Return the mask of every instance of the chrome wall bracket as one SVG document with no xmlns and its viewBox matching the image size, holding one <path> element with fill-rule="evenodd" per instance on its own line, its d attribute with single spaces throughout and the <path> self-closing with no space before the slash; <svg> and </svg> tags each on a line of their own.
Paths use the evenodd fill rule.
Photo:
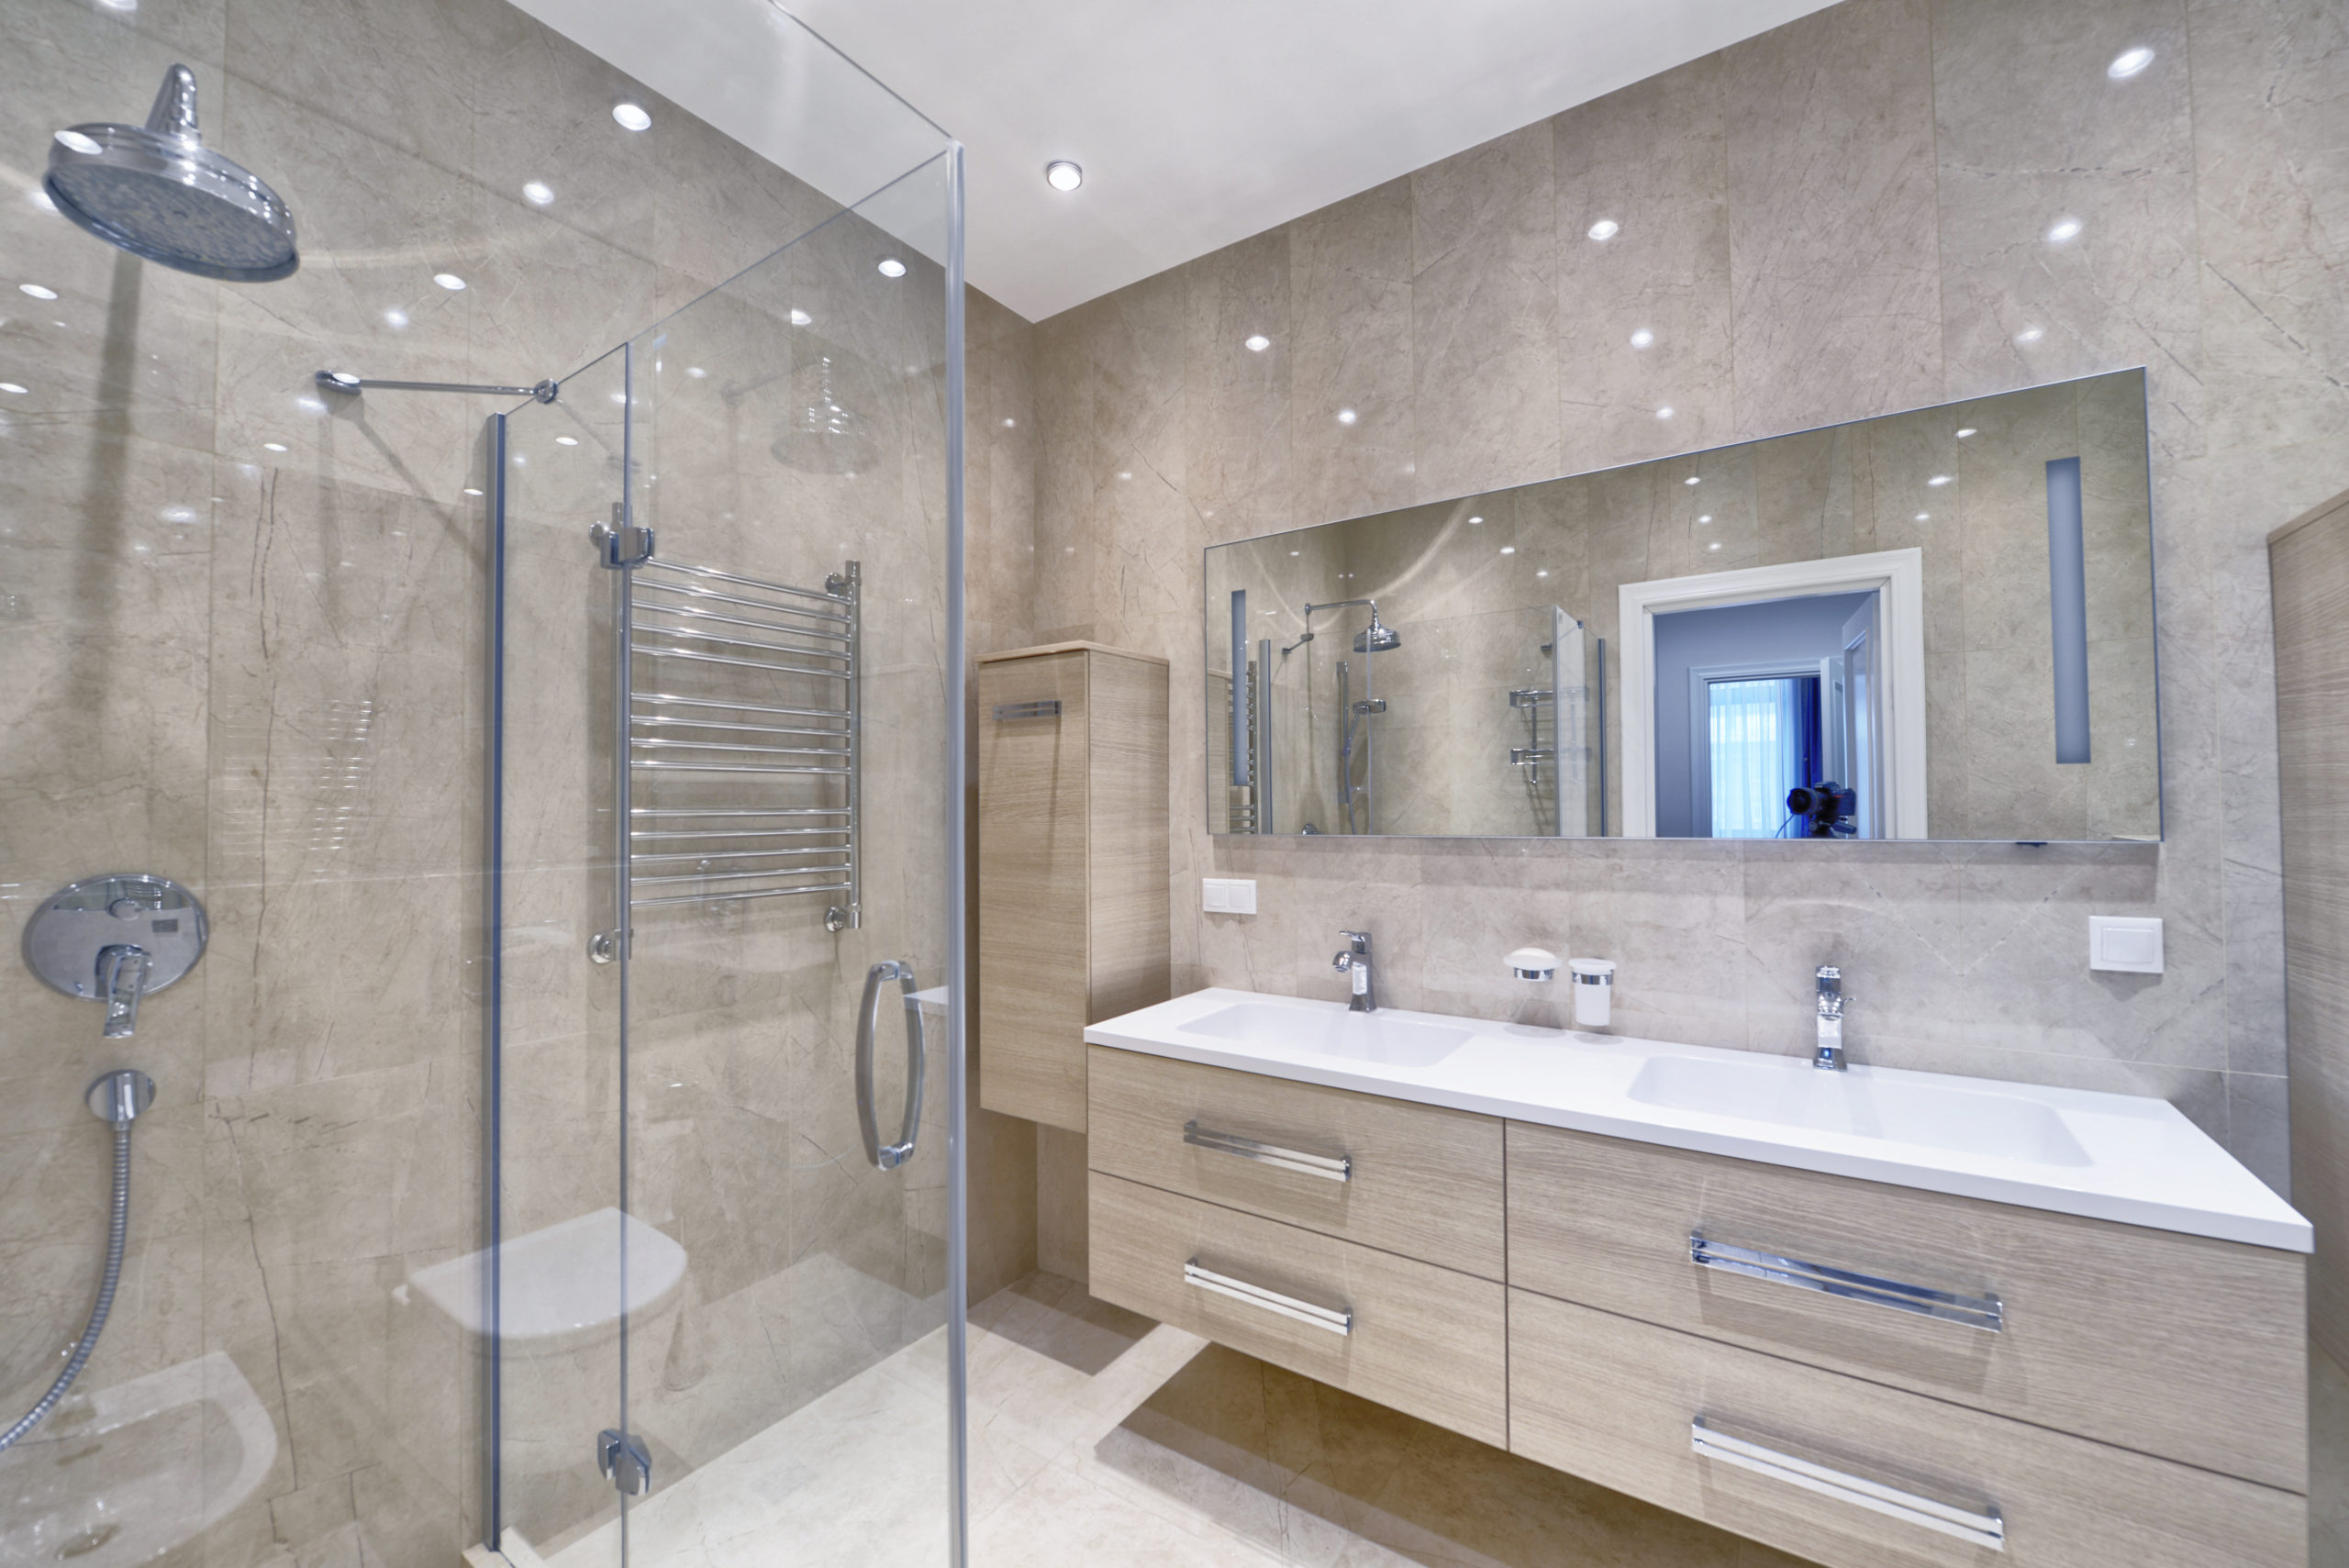
<svg viewBox="0 0 2349 1568">
<path fill-rule="evenodd" d="M 348 372 L 319 370 L 313 380 L 321 389 L 353 397 L 367 390 L 413 391 L 528 397 L 540 404 L 554 404 L 559 398 L 559 383 L 546 379 L 529 386 L 443 383 L 368 378 Z"/>
<path fill-rule="evenodd" d="M 640 1496 L 649 1493 L 651 1481 L 651 1462 L 648 1449 L 640 1437 L 607 1428 L 598 1434 L 597 1448 L 598 1467 L 602 1474 L 613 1483 L 615 1489 L 627 1496 Z"/>
<path fill-rule="evenodd" d="M 655 538 L 652 528 L 629 524 L 626 519 L 626 508 L 623 503 L 615 502 L 612 506 L 612 518 L 608 524 L 600 521 L 590 526 L 589 538 L 600 548 L 603 564 L 609 569 L 623 570 L 640 565 L 652 559 L 655 551 Z"/>
</svg>

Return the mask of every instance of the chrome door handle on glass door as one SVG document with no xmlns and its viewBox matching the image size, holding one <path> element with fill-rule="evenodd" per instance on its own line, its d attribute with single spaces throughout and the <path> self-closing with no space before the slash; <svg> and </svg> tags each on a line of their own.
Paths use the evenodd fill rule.
<svg viewBox="0 0 2349 1568">
<path fill-rule="evenodd" d="M 926 1037 L 920 1005 L 917 999 L 915 971 L 910 963 L 885 960 L 869 968 L 859 1012 L 856 1040 L 855 1085 L 861 1131 L 866 1156 L 877 1170 L 889 1171 L 904 1165 L 915 1152 L 920 1121 L 926 1076 Z M 898 1141 L 885 1145 L 881 1143 L 874 1099 L 874 1063 L 883 984 L 894 978 L 900 984 L 907 1038 L 907 1090 Z"/>
</svg>

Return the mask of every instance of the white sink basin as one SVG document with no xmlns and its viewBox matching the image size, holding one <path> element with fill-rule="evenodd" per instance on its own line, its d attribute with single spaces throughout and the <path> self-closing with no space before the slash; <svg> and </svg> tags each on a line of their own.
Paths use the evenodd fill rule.
<svg viewBox="0 0 2349 1568">
<path fill-rule="evenodd" d="M 1297 1051 L 1404 1067 L 1427 1067 L 1442 1061 L 1471 1038 L 1470 1030 L 1372 1014 L 1319 1010 L 1272 1003 L 1249 1002 L 1227 1006 L 1184 1026 L 1186 1032 L 1275 1051 Z"/>
<path fill-rule="evenodd" d="M 1627 1092 L 1631 1100 L 1667 1108 L 2045 1165 L 2086 1166 L 2092 1161 L 2057 1112 L 2043 1103 L 2009 1095 L 1951 1088 L 1943 1081 L 1922 1084 L 1882 1077 L 1865 1069 L 1830 1073 L 1792 1059 L 1735 1062 L 1659 1055 L 1643 1063 Z"/>
</svg>

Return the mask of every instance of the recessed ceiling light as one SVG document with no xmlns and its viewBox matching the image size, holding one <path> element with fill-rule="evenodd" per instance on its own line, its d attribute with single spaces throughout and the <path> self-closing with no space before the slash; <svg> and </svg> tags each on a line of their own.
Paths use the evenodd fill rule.
<svg viewBox="0 0 2349 1568">
<path fill-rule="evenodd" d="M 1977 434 L 1976 428 L 1968 427 L 1956 429 L 1955 434 L 1956 439 L 1966 439 Z"/>
<path fill-rule="evenodd" d="M 1665 406 L 1658 408 L 1655 412 L 1655 417 L 1661 420 L 1668 420 L 1675 417 L 1675 409 L 1670 406 Z"/>
<path fill-rule="evenodd" d="M 1077 163 L 1065 160 L 1057 160 L 1047 163 L 1044 172 L 1047 182 L 1052 188 L 1064 192 L 1073 192 L 1081 186 L 1085 172 Z"/>
<path fill-rule="evenodd" d="M 272 441 L 262 443 L 264 450 L 280 453 L 285 452 L 290 450 L 285 443 Z"/>
<path fill-rule="evenodd" d="M 2064 217 L 2054 224 L 2048 231 L 2047 238 L 2050 242 L 2062 243 L 2075 238 L 2081 232 L 2083 226 L 2082 221 L 2073 217 Z"/>
<path fill-rule="evenodd" d="M 1701 484 L 1701 476 L 1691 475 L 1685 479 L 1684 484 L 1689 486 L 1695 486 Z"/>
<path fill-rule="evenodd" d="M 2125 51 L 2114 59 L 2108 67 L 2108 76 L 2117 80 L 2130 78 L 2143 72 L 2154 60 L 2154 52 L 2151 48 L 2138 47 Z"/>
<path fill-rule="evenodd" d="M 1603 218 L 1591 225 L 1586 233 L 1592 240 L 1604 241 L 1610 239 L 1620 232 L 1620 226 L 1615 220 Z"/>
<path fill-rule="evenodd" d="M 75 129 L 61 129 L 54 133 L 54 139 L 60 145 L 75 153 L 84 155 L 95 155 L 102 151 L 101 144 L 84 133 Z"/>
<path fill-rule="evenodd" d="M 18 285 L 21 292 L 36 299 L 47 301 L 58 299 L 57 291 L 37 284 L 26 283 Z"/>
<path fill-rule="evenodd" d="M 611 112 L 615 121 L 629 131 L 640 131 L 648 129 L 652 120 L 648 111 L 633 102 L 623 102 L 615 106 Z"/>
<path fill-rule="evenodd" d="M 1930 487 L 1939 487 L 1943 486 L 1953 482 L 1953 476 L 1945 474 L 1936 474 L 1929 478 L 1927 482 Z"/>
<path fill-rule="evenodd" d="M 543 206 L 551 204 L 555 198 L 555 194 L 551 187 L 541 181 L 532 180 L 522 185 L 522 193 L 528 201 L 536 206 Z"/>
<path fill-rule="evenodd" d="M 803 310 L 796 307 L 789 311 L 788 317 L 790 324 L 796 327 L 805 327 L 812 324 L 812 317 Z"/>
<path fill-rule="evenodd" d="M 2043 330 L 2036 326 L 2027 328 L 2016 334 L 2015 341 L 2021 344 L 2027 345 L 2037 342 L 2043 337 Z"/>
<path fill-rule="evenodd" d="M 885 258 L 877 262 L 877 271 L 885 277 L 895 279 L 906 275 L 907 268 L 904 262 L 895 258 Z"/>
<path fill-rule="evenodd" d="M 22 384 L 11 382 L 0 383 L 0 393 L 15 395 L 28 395 L 28 388 Z"/>
<path fill-rule="evenodd" d="M 468 286 L 465 279 L 451 272 L 443 272 L 435 274 L 433 281 L 446 291 L 456 292 L 462 291 Z"/>
<path fill-rule="evenodd" d="M 1271 342 L 1268 337 L 1260 334 L 1251 336 L 1244 340 L 1244 346 L 1252 351 L 1261 352 L 1269 349 Z"/>
<path fill-rule="evenodd" d="M 566 447 L 575 447 L 580 444 L 577 438 L 567 435 L 555 437 L 556 444 Z"/>
<path fill-rule="evenodd" d="M 1654 339 L 1654 336 L 1652 330 L 1644 328 L 1634 330 L 1630 336 L 1630 345 L 1636 349 L 1644 349 L 1652 345 Z"/>
<path fill-rule="evenodd" d="M 395 329 L 405 328 L 410 322 L 410 317 L 405 310 L 395 307 L 385 309 L 383 315 L 384 321 L 390 327 Z"/>
<path fill-rule="evenodd" d="M 1500 548 L 1499 553 L 1503 555 L 1509 555 L 1516 553 L 1516 547 L 1512 545 L 1507 545 Z"/>
<path fill-rule="evenodd" d="M 1339 411 L 1336 417 L 1338 422 L 1343 425 L 1350 426 L 1355 423 L 1359 417 L 1355 410 L 1349 408 L 1343 408 Z"/>
</svg>

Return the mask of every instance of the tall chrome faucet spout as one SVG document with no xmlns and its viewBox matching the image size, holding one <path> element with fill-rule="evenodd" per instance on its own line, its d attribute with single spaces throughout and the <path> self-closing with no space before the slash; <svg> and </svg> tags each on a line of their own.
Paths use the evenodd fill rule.
<svg viewBox="0 0 2349 1568">
<path fill-rule="evenodd" d="M 1371 936 L 1366 932 L 1341 930 L 1341 935 L 1348 940 L 1349 947 L 1333 957 L 1332 967 L 1336 972 L 1350 974 L 1352 982 L 1350 1010 L 1361 1013 L 1375 1012 L 1377 1008 L 1371 957 Z"/>
<path fill-rule="evenodd" d="M 1817 995 L 1816 1001 L 1817 1030 L 1813 1064 L 1819 1070 L 1842 1072 L 1847 1066 L 1842 1042 L 1842 1015 L 1844 997 L 1842 991 L 1840 967 L 1833 965 L 1820 965 L 1816 972 Z"/>
</svg>

